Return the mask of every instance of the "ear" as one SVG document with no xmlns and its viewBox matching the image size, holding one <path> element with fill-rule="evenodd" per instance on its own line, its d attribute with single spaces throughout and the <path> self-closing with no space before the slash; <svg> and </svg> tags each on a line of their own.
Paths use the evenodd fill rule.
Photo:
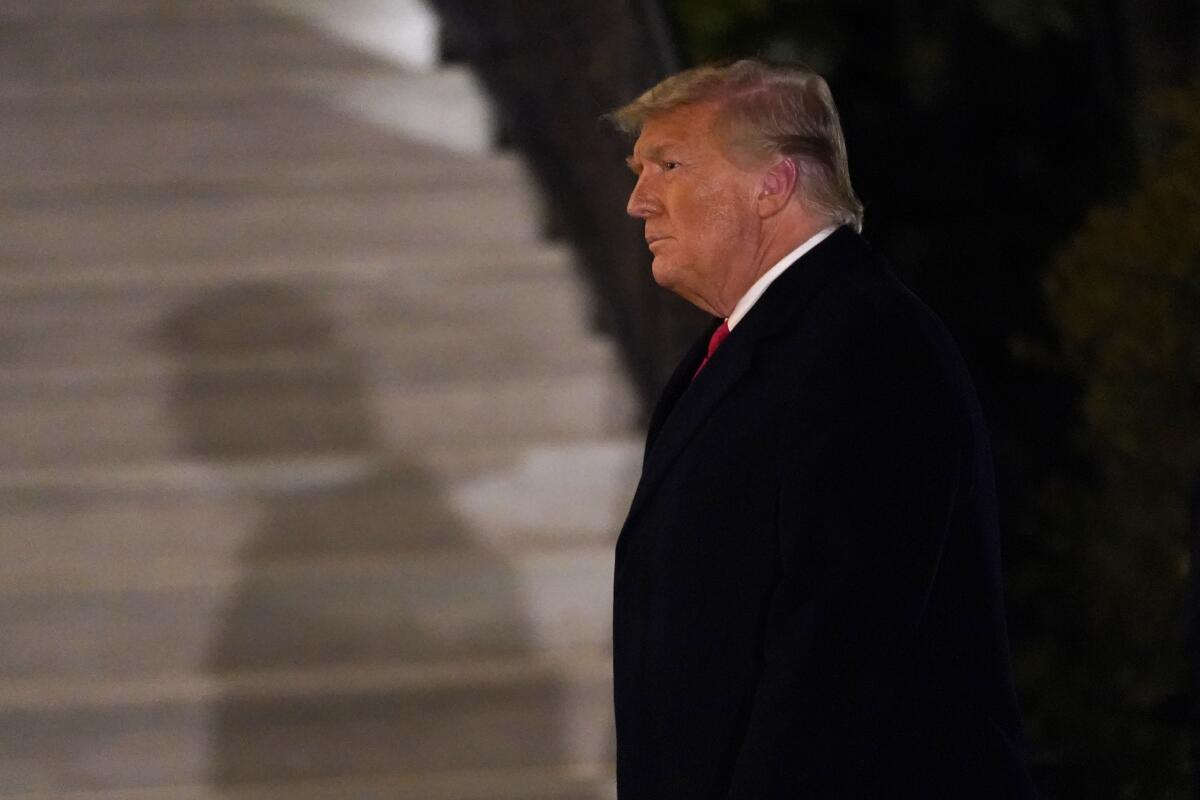
<svg viewBox="0 0 1200 800">
<path fill-rule="evenodd" d="M 756 200 L 759 217 L 765 219 L 775 215 L 784 209 L 795 192 L 798 178 L 798 170 L 793 158 L 784 157 L 764 171 L 759 183 L 759 190 Z"/>
</svg>

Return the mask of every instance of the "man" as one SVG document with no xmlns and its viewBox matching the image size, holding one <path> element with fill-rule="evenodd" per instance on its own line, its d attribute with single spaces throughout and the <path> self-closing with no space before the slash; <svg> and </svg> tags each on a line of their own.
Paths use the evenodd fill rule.
<svg viewBox="0 0 1200 800">
<path fill-rule="evenodd" d="M 1000 586 L 998 537 L 992 469 L 978 402 L 956 348 L 936 317 L 899 283 L 860 236 L 861 207 L 851 188 L 837 113 L 825 81 L 807 69 L 744 60 L 724 67 L 701 67 L 672 76 L 612 115 L 624 130 L 638 135 L 629 163 L 637 177 L 627 212 L 644 221 L 655 281 L 717 317 L 671 377 L 651 420 L 642 477 L 616 547 L 614 654 L 620 800 L 1031 797 L 1009 664 Z"/>
</svg>

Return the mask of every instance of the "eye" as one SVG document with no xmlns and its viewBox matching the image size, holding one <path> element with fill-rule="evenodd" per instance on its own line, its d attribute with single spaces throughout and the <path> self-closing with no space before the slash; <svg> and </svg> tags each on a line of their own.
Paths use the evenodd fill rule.
<svg viewBox="0 0 1200 800">
<path fill-rule="evenodd" d="M 681 163 L 675 161 L 668 160 L 663 162 L 663 167 L 664 171 L 672 171 L 679 167 Z"/>
</svg>

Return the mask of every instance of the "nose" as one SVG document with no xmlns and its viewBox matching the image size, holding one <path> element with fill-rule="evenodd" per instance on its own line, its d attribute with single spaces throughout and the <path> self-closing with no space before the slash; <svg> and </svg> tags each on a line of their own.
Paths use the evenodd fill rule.
<svg viewBox="0 0 1200 800">
<path fill-rule="evenodd" d="M 626 210 L 628 215 L 641 219 L 645 219 L 653 212 L 654 202 L 646 184 L 647 177 L 644 171 L 638 178 L 628 200 Z"/>
</svg>

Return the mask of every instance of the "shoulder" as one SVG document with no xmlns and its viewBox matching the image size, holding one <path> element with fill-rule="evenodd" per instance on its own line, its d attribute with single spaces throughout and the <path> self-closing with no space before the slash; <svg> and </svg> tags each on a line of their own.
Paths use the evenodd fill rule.
<svg viewBox="0 0 1200 800">
<path fill-rule="evenodd" d="M 804 341 L 831 358 L 844 357 L 884 366 L 898 359 L 909 366 L 931 369 L 956 369 L 961 359 L 957 346 L 941 319 L 898 278 L 888 263 L 859 236 L 843 237 L 827 280 L 802 311 L 793 318 L 791 337 L 794 342 Z"/>
<path fill-rule="evenodd" d="M 779 344 L 778 362 L 784 366 L 789 392 L 802 408 L 810 410 L 814 407 L 855 409 L 862 414 L 888 417 L 925 415 L 932 411 L 945 418 L 975 413 L 975 392 L 957 345 L 941 319 L 899 280 L 885 260 L 858 235 L 847 232 L 826 255 L 828 273 L 821 286 L 789 320 Z"/>
</svg>

